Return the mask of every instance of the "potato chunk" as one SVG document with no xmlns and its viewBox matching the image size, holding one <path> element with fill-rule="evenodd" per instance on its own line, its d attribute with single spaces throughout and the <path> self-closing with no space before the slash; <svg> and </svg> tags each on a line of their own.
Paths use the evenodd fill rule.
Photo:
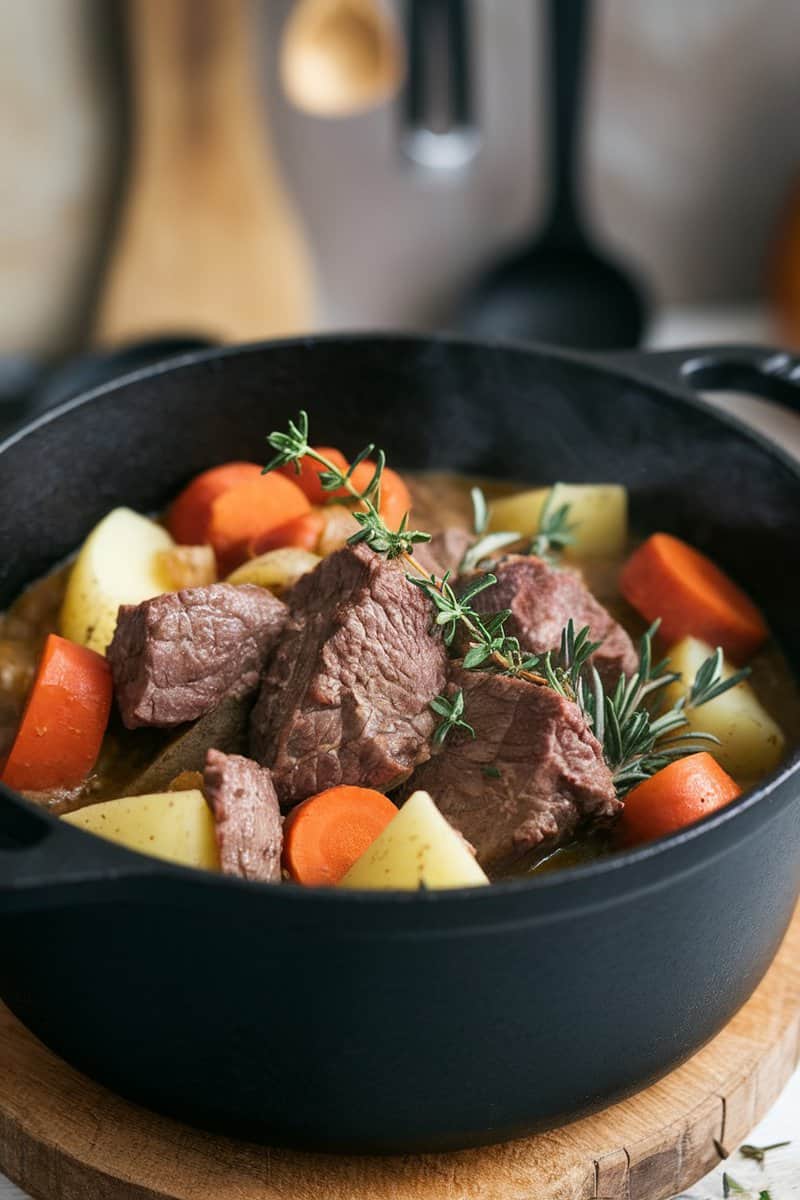
<svg viewBox="0 0 800 1200">
<path fill-rule="evenodd" d="M 91 833 L 145 854 L 183 865 L 217 871 L 220 867 L 212 813 L 201 791 L 193 790 L 121 798 L 93 805 L 65 815 L 62 819 Z"/>
<path fill-rule="evenodd" d="M 488 884 L 488 880 L 463 838 L 450 825 L 439 811 L 428 793 L 418 790 L 407 801 L 374 842 L 341 880 L 339 886 L 347 888 L 415 890 L 422 886 L 432 889 L 439 889 Z"/>
<path fill-rule="evenodd" d="M 569 522 L 575 526 L 573 533 L 575 541 L 565 550 L 565 556 L 574 560 L 590 557 L 601 557 L 618 555 L 624 551 L 628 534 L 627 511 L 627 491 L 623 486 L 608 484 L 574 484 L 556 483 L 553 488 L 534 489 L 491 501 L 489 526 L 491 530 L 519 531 L 525 537 L 533 537 L 538 531 L 543 508 L 549 494 L 553 491 L 551 512 L 566 504 L 570 505 Z"/>
<path fill-rule="evenodd" d="M 136 604 L 172 589 L 170 577 L 159 560 L 160 552 L 173 548 L 172 538 L 161 526 L 127 508 L 117 508 L 108 514 L 91 532 L 82 546 L 71 572 L 60 615 L 60 632 L 69 639 L 102 653 L 106 651 L 116 627 L 118 610 L 121 604 Z"/>
<path fill-rule="evenodd" d="M 687 711 L 690 729 L 711 733 L 719 739 L 720 745 L 708 744 L 707 748 L 725 770 L 741 784 L 756 780 L 776 767 L 784 753 L 785 739 L 781 729 L 759 701 L 752 687 L 745 681 L 704 705 Z M 686 637 L 669 651 L 670 668 L 681 673 L 682 679 L 666 688 L 667 704 L 672 703 L 686 693 L 702 662 L 713 653 L 713 648 L 699 639 Z M 728 678 L 736 669 L 725 661 L 722 674 Z"/>
<path fill-rule="evenodd" d="M 227 578 L 227 582 L 234 585 L 251 584 L 263 587 L 279 597 L 297 582 L 300 577 L 314 569 L 321 560 L 320 557 L 304 549 L 296 547 L 281 547 L 267 552 L 242 564 Z"/>
</svg>

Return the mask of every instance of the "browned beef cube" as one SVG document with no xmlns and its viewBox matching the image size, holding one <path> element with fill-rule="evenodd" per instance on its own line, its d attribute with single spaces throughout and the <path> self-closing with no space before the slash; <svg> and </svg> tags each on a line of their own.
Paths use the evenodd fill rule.
<svg viewBox="0 0 800 1200">
<path fill-rule="evenodd" d="M 204 793 L 214 817 L 222 871 L 251 880 L 275 882 L 281 879 L 282 819 L 270 772 L 249 759 L 238 755 L 227 755 L 212 749 L 207 754 L 203 780 Z"/>
<path fill-rule="evenodd" d="M 562 630 L 571 617 L 576 632 L 589 625 L 592 641 L 603 641 L 592 660 L 607 687 L 615 686 L 621 672 L 632 675 L 638 667 L 638 656 L 629 635 L 595 598 L 576 572 L 554 568 L 536 556 L 509 555 L 491 569 L 498 582 L 476 595 L 472 602 L 477 610 L 486 614 L 508 609 L 512 610 L 505 627 L 507 633 L 518 638 L 523 649 L 539 654 L 558 648 Z M 476 577 L 468 576 L 465 581 Z"/>
<path fill-rule="evenodd" d="M 362 544 L 337 551 L 299 581 L 289 594 L 290 616 L 280 644 L 269 665 L 251 721 L 251 754 L 271 769 L 281 805 L 291 805 L 327 787 L 344 783 L 389 790 L 429 756 L 429 739 L 436 722 L 428 704 L 445 687 L 446 653 L 439 634 L 432 631 L 431 602 L 406 579 L 402 566 L 379 557 Z"/>
<path fill-rule="evenodd" d="M 112 670 L 117 701 L 125 725 L 130 729 L 142 725 L 169 727 L 197 719 L 228 697 L 241 697 L 257 688 L 266 657 L 279 635 L 286 619 L 286 606 L 261 587 L 218 584 L 165 594 L 137 605 L 120 607 L 116 630 L 107 654 Z"/>
<path fill-rule="evenodd" d="M 610 771 L 603 758 L 601 748 L 577 706 L 551 689 L 513 677 L 452 666 L 450 690 L 463 689 L 465 704 L 464 718 L 474 729 L 475 737 L 460 729 L 450 732 L 440 750 L 415 773 L 409 787 L 426 789 L 447 820 L 475 847 L 479 863 L 491 872 L 506 869 L 520 860 L 537 856 L 569 840 L 584 821 L 610 819 L 620 808 Z"/>
<path fill-rule="evenodd" d="M 428 571 L 440 577 L 447 571 L 456 573 L 465 553 L 475 539 L 468 531 L 460 527 L 454 526 L 445 529 L 433 535 L 429 543 L 421 543 L 414 547 L 414 557 Z"/>
</svg>

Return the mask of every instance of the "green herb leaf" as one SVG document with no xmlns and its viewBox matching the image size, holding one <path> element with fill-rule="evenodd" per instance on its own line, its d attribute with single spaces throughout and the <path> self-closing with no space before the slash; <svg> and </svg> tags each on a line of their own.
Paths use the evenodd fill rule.
<svg viewBox="0 0 800 1200">
<path fill-rule="evenodd" d="M 474 728 L 463 719 L 464 709 L 464 698 L 462 689 L 458 689 L 451 698 L 441 694 L 431 701 L 429 706 L 435 714 L 443 718 L 433 735 L 434 744 L 441 745 L 452 730 L 457 729 L 462 729 L 470 734 L 474 739 L 475 733 Z"/>
<path fill-rule="evenodd" d="M 791 1143 L 789 1140 L 761 1147 L 750 1144 L 745 1144 L 741 1146 L 739 1152 L 742 1157 L 756 1162 L 763 1168 L 767 1154 L 775 1150 L 789 1146 Z"/>
<path fill-rule="evenodd" d="M 552 562 L 566 547 L 574 542 L 574 531 L 577 526 L 569 522 L 570 504 L 564 504 L 557 508 L 553 508 L 556 492 L 555 485 L 549 492 L 541 511 L 538 531 L 531 543 L 528 552 Z"/>
<path fill-rule="evenodd" d="M 698 707 L 716 698 L 746 679 L 751 674 L 750 667 L 743 668 L 724 679 L 722 672 L 723 662 L 723 650 L 718 646 L 714 653 L 705 660 L 697 672 L 687 698 L 686 707 Z"/>
</svg>

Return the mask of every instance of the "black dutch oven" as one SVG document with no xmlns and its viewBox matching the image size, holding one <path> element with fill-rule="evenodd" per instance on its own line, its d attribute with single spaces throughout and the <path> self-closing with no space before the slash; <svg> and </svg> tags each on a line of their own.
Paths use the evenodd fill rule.
<svg viewBox="0 0 800 1200">
<path fill-rule="evenodd" d="M 781 941 L 800 890 L 800 761 L 796 753 L 775 775 L 725 810 L 658 844 L 559 873 L 463 892 L 372 894 L 255 885 L 175 867 L 91 838 L 4 791 L 0 805 L 0 994 L 13 1011 L 43 1042 L 81 1070 L 136 1101 L 193 1123 L 258 1139 L 321 1149 L 373 1151 L 444 1149 L 509 1138 L 597 1107 L 657 1079 L 712 1037 L 753 992 Z M 265 456 L 265 434 L 306 407 L 315 439 L 353 452 L 373 439 L 399 469 L 441 468 L 528 480 L 615 480 L 629 487 L 636 529 L 674 531 L 713 555 L 762 605 L 795 670 L 800 664 L 800 623 L 797 619 L 800 471 L 784 453 L 696 397 L 696 387 L 748 389 L 798 408 L 798 366 L 787 354 L 742 348 L 607 359 L 438 338 L 346 336 L 206 352 L 132 375 L 40 419 L 0 447 L 0 605 L 71 550 L 114 504 L 155 511 L 194 473 L 224 459 Z"/>
</svg>

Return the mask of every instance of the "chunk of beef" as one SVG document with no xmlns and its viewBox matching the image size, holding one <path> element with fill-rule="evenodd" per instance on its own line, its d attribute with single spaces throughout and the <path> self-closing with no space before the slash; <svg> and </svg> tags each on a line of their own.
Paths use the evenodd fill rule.
<svg viewBox="0 0 800 1200">
<path fill-rule="evenodd" d="M 289 592 L 290 616 L 280 644 L 270 662 L 251 721 L 251 753 L 261 763 L 270 766 L 281 805 L 291 805 L 327 787 L 343 783 L 388 789 L 401 781 L 430 754 L 429 740 L 436 722 L 428 704 L 445 687 L 446 653 L 439 634 L 433 632 L 430 601 L 406 580 L 402 566 L 385 560 L 362 544 L 333 553 Z"/>
<path fill-rule="evenodd" d="M 506 632 L 518 638 L 523 649 L 535 653 L 543 653 L 558 647 L 562 630 L 572 617 L 577 632 L 584 626 L 590 626 L 592 641 L 603 641 L 592 659 L 605 685 L 611 687 L 615 686 L 621 672 L 632 674 L 638 667 L 638 656 L 629 635 L 595 598 L 576 572 L 554 568 L 536 556 L 508 555 L 491 570 L 498 582 L 476 595 L 472 602 L 477 611 L 489 613 L 510 609 L 511 614 L 506 623 Z"/>
<path fill-rule="evenodd" d="M 464 528 L 453 526 L 432 535 L 430 542 L 417 544 L 414 549 L 414 558 L 431 573 L 441 576 L 447 571 L 456 573 L 465 553 L 474 541 L 474 537 Z"/>
<path fill-rule="evenodd" d="M 270 772 L 247 758 L 236 755 L 226 755 L 212 748 L 207 754 L 203 776 L 203 790 L 214 817 L 217 843 L 223 872 L 252 880 L 275 882 L 281 879 L 282 819 Z"/>
<path fill-rule="evenodd" d="M 583 821 L 609 819 L 622 807 L 600 747 L 577 706 L 551 689 L 516 678 L 452 666 L 450 690 L 463 689 L 466 719 L 476 732 L 473 739 L 467 731 L 453 730 L 433 757 L 414 774 L 411 786 L 427 790 L 447 820 L 475 847 L 479 863 L 491 872 L 501 871 L 526 858 L 543 853 L 570 839 Z"/>
<path fill-rule="evenodd" d="M 116 697 L 124 723 L 129 729 L 144 725 L 170 727 L 200 718 L 228 697 L 241 697 L 257 688 L 265 659 L 281 632 L 286 618 L 286 606 L 264 589 L 250 585 L 235 586 L 223 583 L 161 595 L 136 606 L 121 606 L 116 630 L 107 654 L 112 670 Z"/>
</svg>

